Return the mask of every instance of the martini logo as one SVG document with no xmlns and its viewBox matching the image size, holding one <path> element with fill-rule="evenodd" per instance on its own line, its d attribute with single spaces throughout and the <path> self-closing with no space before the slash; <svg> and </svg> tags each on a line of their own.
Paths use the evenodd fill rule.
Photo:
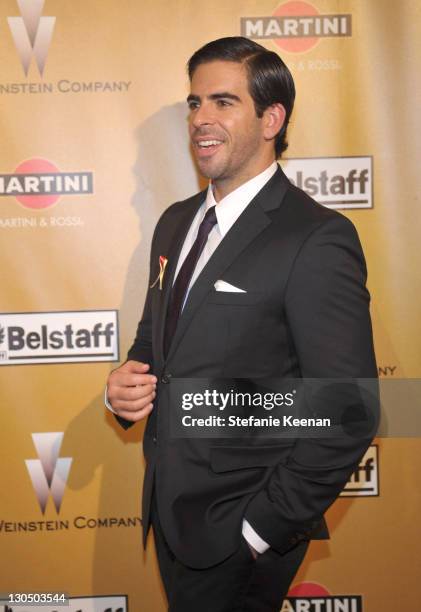
<svg viewBox="0 0 421 612">
<path fill-rule="evenodd" d="M 49 605 L 45 603 L 41 605 L 37 605 L 33 603 L 29 603 L 25 605 L 16 605 L 0 599 L 0 605 L 3 604 L 2 611 L 7 612 L 28 612 L 28 606 L 31 612 L 58 612 L 58 609 L 68 612 L 128 612 L 128 600 L 127 595 L 113 595 L 111 596 L 101 596 L 71 597 L 59 605 L 55 604 Z M 23 599 L 26 595 L 18 594 Z"/>
<path fill-rule="evenodd" d="M 307 52 L 317 44 L 320 38 L 337 37 L 350 37 L 352 33 L 352 16 L 348 14 L 321 14 L 312 4 L 299 0 L 294 0 L 282 4 L 277 8 L 272 16 L 258 17 L 241 17 L 241 34 L 251 39 L 272 39 L 284 52 L 299 53 Z"/>
<path fill-rule="evenodd" d="M 100 310 L 98 311 L 78 311 L 34 313 L 10 313 L 0 314 L 0 365 L 8 365 L 65 363 L 119 361 L 117 310 Z"/>
<path fill-rule="evenodd" d="M 361 595 L 333 595 L 323 586 L 319 584 L 311 582 L 304 582 L 295 586 L 289 591 L 288 596 L 284 601 L 280 612 L 362 612 L 362 599 Z"/>
<path fill-rule="evenodd" d="M 281 160 L 281 164 L 286 174 L 292 183 L 304 191 L 322 205 L 335 209 L 361 209 L 373 207 L 372 157 L 357 157 L 299 158 Z"/>
<path fill-rule="evenodd" d="M 55 24 L 56 18 L 49 16 L 42 16 L 42 12 L 44 7 L 44 0 L 17 0 L 21 16 L 8 17 L 8 22 L 15 46 L 19 55 L 25 75 L 27 76 L 31 63 L 32 57 L 34 57 L 41 77 L 44 71 L 48 52 L 51 42 Z"/>
<path fill-rule="evenodd" d="M 71 465 L 73 458 L 59 458 L 59 453 L 63 438 L 63 432 L 55 432 L 53 433 L 38 433 L 32 434 L 33 442 L 39 458 L 37 459 L 27 459 L 25 462 L 42 512 L 44 515 L 50 493 L 57 513 L 59 513 Z"/>
<path fill-rule="evenodd" d="M 93 174 L 89 172 L 69 172 L 63 173 L 50 161 L 40 158 L 35 158 L 22 162 L 16 169 L 14 174 L 0 174 L 0 196 L 14 196 L 20 204 L 26 208 L 35 209 L 45 209 L 55 204 L 62 195 L 81 195 L 93 193 Z"/>
<path fill-rule="evenodd" d="M 367 450 L 359 465 L 351 477 L 344 489 L 339 496 L 343 497 L 372 496 L 379 496 L 379 482 L 378 459 L 378 445 L 372 445 Z"/>
</svg>

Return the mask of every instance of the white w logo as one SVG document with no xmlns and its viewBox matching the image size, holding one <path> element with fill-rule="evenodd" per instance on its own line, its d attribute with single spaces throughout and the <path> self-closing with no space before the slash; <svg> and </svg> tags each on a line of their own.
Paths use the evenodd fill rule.
<svg viewBox="0 0 421 612">
<path fill-rule="evenodd" d="M 61 432 L 55 432 L 51 433 L 42 433 L 32 434 L 32 439 L 38 455 L 39 459 L 29 459 L 25 461 L 33 486 L 35 490 L 42 513 L 44 514 L 50 492 L 51 493 L 57 513 L 59 513 L 72 461 L 72 458 L 58 458 L 58 457 L 64 434 Z"/>
<path fill-rule="evenodd" d="M 8 17 L 8 22 L 16 48 L 19 54 L 24 71 L 27 76 L 32 58 L 34 55 L 40 75 L 42 76 L 46 62 L 48 50 L 50 46 L 56 19 L 55 17 L 43 17 L 41 16 L 45 0 L 17 0 L 22 17 Z"/>
</svg>

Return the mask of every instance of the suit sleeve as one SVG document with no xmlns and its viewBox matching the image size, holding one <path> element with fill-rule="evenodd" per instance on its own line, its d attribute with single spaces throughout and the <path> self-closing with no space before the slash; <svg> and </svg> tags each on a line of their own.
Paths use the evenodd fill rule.
<svg viewBox="0 0 421 612">
<path fill-rule="evenodd" d="M 292 268 L 286 289 L 285 306 L 287 320 L 303 378 L 331 379 L 378 378 L 374 353 L 369 308 L 370 297 L 366 288 L 366 265 L 355 227 L 343 216 L 335 215 L 314 230 L 302 245 Z M 282 554 L 301 540 L 308 538 L 328 508 L 340 493 L 371 442 L 372 434 L 369 438 L 352 436 L 326 439 L 298 439 L 286 463 L 278 464 L 265 487 L 250 501 L 245 517 L 261 537 Z"/>
<path fill-rule="evenodd" d="M 152 326 L 151 292 L 150 287 L 155 280 L 153 277 L 156 272 L 156 267 L 157 257 L 155 257 L 155 247 L 157 240 L 158 229 L 165 212 L 164 212 L 157 224 L 152 238 L 149 271 L 149 278 L 146 297 L 142 315 L 137 327 L 136 335 L 133 343 L 128 352 L 127 360 L 133 360 L 150 364 L 150 372 L 153 372 Z M 123 428 L 127 429 L 135 424 L 115 414 L 116 419 Z"/>
</svg>

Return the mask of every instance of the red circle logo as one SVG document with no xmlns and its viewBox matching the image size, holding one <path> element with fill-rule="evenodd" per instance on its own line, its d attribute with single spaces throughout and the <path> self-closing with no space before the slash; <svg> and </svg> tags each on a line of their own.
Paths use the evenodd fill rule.
<svg viewBox="0 0 421 612">
<path fill-rule="evenodd" d="M 325 587 L 317 583 L 313 582 L 302 582 L 292 588 L 288 593 L 288 597 L 303 597 L 307 598 L 316 597 L 329 597 L 331 594 Z"/>
<path fill-rule="evenodd" d="M 36 158 L 27 160 L 18 165 L 15 171 L 16 174 L 30 175 L 26 179 L 26 183 L 30 184 L 31 175 L 53 175 L 59 173 L 59 169 L 54 164 L 47 160 L 40 158 Z M 43 209 L 51 206 L 56 203 L 60 196 L 56 194 L 35 193 L 32 195 L 22 195 L 16 194 L 15 196 L 19 203 L 23 205 L 25 208 L 38 209 Z"/>
<path fill-rule="evenodd" d="M 314 6 L 306 2 L 299 0 L 292 0 L 281 5 L 274 11 L 274 16 L 279 17 L 313 17 L 319 15 L 319 13 Z M 285 51 L 295 53 L 301 53 L 307 51 L 316 45 L 319 39 L 318 37 L 289 37 L 283 38 L 274 39 L 274 41 L 279 47 Z"/>
</svg>

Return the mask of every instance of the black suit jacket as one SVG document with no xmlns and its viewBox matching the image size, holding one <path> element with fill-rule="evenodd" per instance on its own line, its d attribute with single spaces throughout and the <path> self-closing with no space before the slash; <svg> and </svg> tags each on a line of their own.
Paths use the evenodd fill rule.
<svg viewBox="0 0 421 612">
<path fill-rule="evenodd" d="M 346 440 L 284 439 L 252 442 L 204 439 L 175 439 L 168 434 L 169 392 L 172 377 L 258 378 L 269 377 L 345 378 L 377 376 L 369 311 L 369 295 L 365 287 L 366 265 L 356 230 L 350 221 L 340 214 L 319 205 L 290 183 L 280 168 L 235 222 L 195 282 L 180 318 L 167 358 L 163 354 L 165 317 L 178 256 L 195 213 L 205 198 L 205 191 L 167 209 L 158 222 L 151 245 L 150 286 L 159 274 L 159 255 L 169 258 L 161 291 L 158 284 L 149 290 L 135 340 L 127 358 L 151 363 L 151 370 L 158 378 L 157 397 L 145 431 L 144 452 L 147 463 L 143 496 L 144 539 L 148 533 L 151 498 L 154 488 L 163 531 L 178 560 L 196 569 L 211 566 L 231 555 L 239 544 L 244 516 L 260 536 L 282 554 L 300 540 L 328 536 L 323 519 L 324 512 L 337 497 L 371 441 L 353 438 Z M 244 293 L 221 293 L 214 290 L 214 283 L 220 279 L 248 291 Z"/>
</svg>

